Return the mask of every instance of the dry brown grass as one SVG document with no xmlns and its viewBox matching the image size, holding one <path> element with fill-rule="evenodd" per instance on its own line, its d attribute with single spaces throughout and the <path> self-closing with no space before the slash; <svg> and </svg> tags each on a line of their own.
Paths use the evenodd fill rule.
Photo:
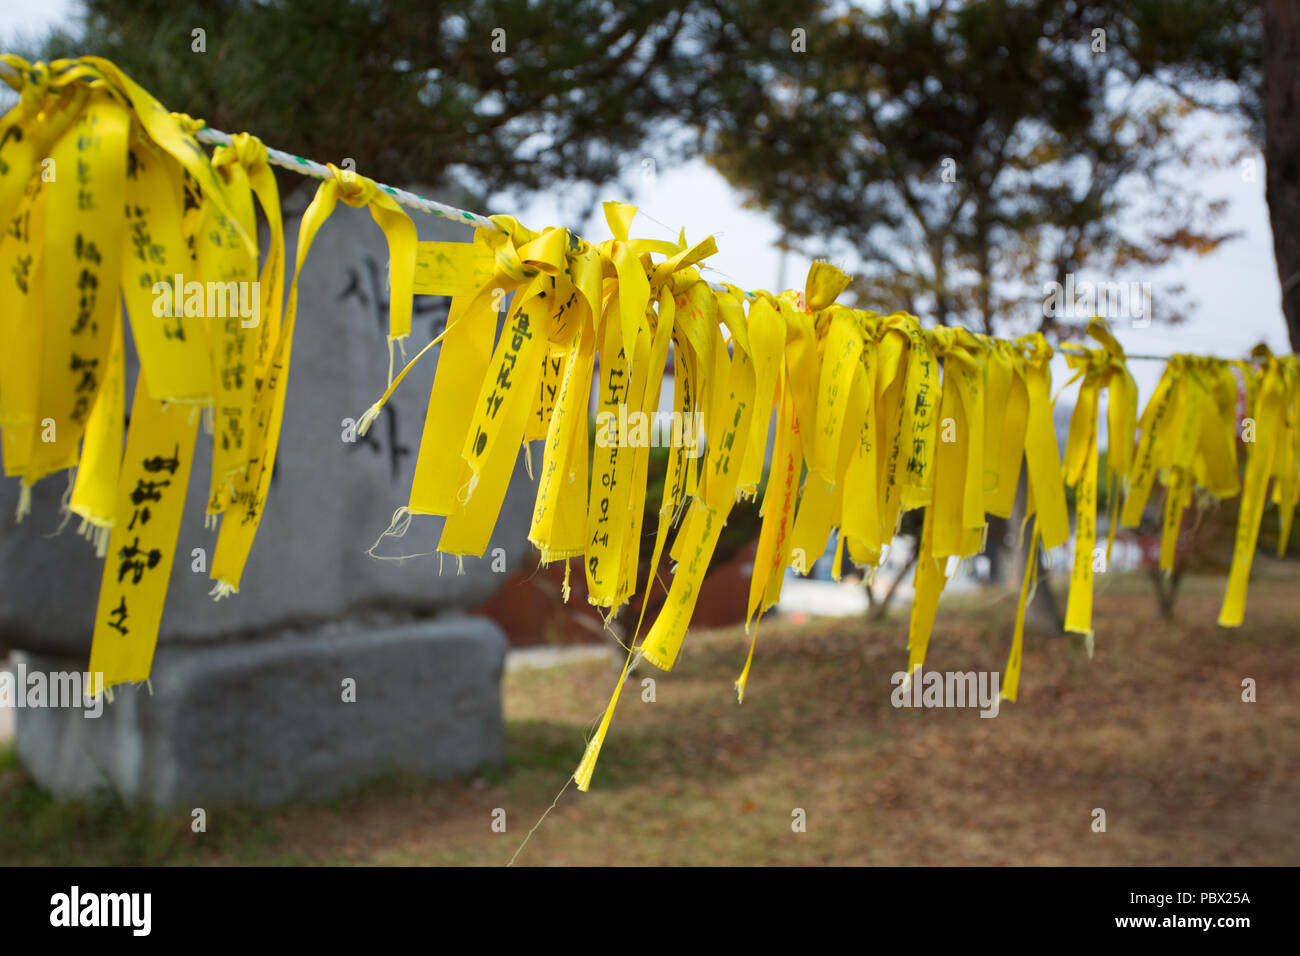
<svg viewBox="0 0 1300 956">
<path fill-rule="evenodd" d="M 738 707 L 731 686 L 744 660 L 745 638 L 737 631 L 692 634 L 673 674 L 649 671 L 628 683 L 590 793 L 566 792 L 519 857 L 522 864 L 1170 864 L 1300 864 L 1300 642 L 1295 620 L 1300 598 L 1295 566 L 1264 563 L 1251 591 L 1246 628 L 1226 632 L 1215 625 L 1222 579 L 1195 579 L 1187 584 L 1174 624 L 1158 623 L 1149 587 L 1139 579 L 1111 579 L 1097 598 L 1096 654 L 1089 662 L 1079 641 L 1030 636 L 1019 702 L 984 720 L 973 710 L 893 709 L 890 674 L 905 667 L 905 619 L 871 629 L 858 622 L 764 623 L 745 704 Z M 293 806 L 272 812 L 212 811 L 207 835 L 189 834 L 189 818 L 127 810 L 114 802 L 66 805 L 43 799 L 17 769 L 0 770 L 0 813 L 37 837 L 0 825 L 0 862 L 128 862 L 460 864 L 504 864 L 551 801 L 580 756 L 588 727 L 603 709 L 617 674 L 600 661 L 506 676 L 509 766 L 452 785 L 393 778 L 327 804 Z M 1009 637 L 1010 601 L 975 597 L 943 605 L 926 663 L 940 670 L 1003 670 Z M 655 676 L 657 701 L 642 702 L 640 677 Z M 1258 703 L 1241 702 L 1241 680 L 1258 681 Z M 1107 833 L 1092 833 L 1092 810 L 1106 809 Z M 490 830 L 494 808 L 507 812 L 507 833 Z M 806 810 L 807 833 L 791 831 L 795 807 Z"/>
</svg>

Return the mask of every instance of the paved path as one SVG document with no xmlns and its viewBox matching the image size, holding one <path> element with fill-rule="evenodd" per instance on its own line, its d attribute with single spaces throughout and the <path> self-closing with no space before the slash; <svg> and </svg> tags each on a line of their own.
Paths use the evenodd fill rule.
<svg viewBox="0 0 1300 956">
<path fill-rule="evenodd" d="M 507 653 L 505 669 L 510 672 L 521 670 L 549 668 L 580 660 L 613 660 L 614 646 L 611 642 L 598 644 L 585 644 L 558 646 L 543 645 L 510 649 Z"/>
</svg>

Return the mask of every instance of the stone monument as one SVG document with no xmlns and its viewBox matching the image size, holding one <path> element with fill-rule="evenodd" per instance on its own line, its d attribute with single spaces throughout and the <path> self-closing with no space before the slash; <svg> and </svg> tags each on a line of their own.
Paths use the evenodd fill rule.
<svg viewBox="0 0 1300 956">
<path fill-rule="evenodd" d="M 76 708 L 23 709 L 15 714 L 18 757 L 38 781 L 58 795 L 77 795 L 107 785 L 128 799 L 175 807 L 214 802 L 270 803 L 326 795 L 392 768 L 438 777 L 458 775 L 504 758 L 500 684 L 506 641 L 493 622 L 463 613 L 492 595 L 529 554 L 526 531 L 535 489 L 520 460 L 486 556 L 458 562 L 433 554 L 443 519 L 417 515 L 402 538 L 387 537 L 368 555 L 408 495 L 438 353 L 432 349 L 404 381 L 365 437 L 348 428 L 381 395 L 387 380 L 387 247 L 370 214 L 341 204 L 316 238 L 303 270 L 282 436 L 271 491 L 238 595 L 214 603 L 208 573 L 217 535 L 204 524 L 211 442 L 202 428 L 149 687 L 120 687 L 97 719 Z M 85 671 L 88 661 L 93 614 L 103 565 L 71 521 L 57 535 L 65 478 L 56 474 L 34 488 L 31 514 L 16 524 L 17 481 L 0 484 L 0 648 L 16 649 L 29 672 Z M 444 327 L 448 299 L 417 295 L 408 352 L 412 355 Z M 414 211 L 421 239 L 470 241 L 470 230 Z M 285 203 L 286 260 L 292 270 L 300 215 L 312 191 L 295 192 Z M 134 355 L 128 359 L 128 383 L 134 383 Z"/>
</svg>

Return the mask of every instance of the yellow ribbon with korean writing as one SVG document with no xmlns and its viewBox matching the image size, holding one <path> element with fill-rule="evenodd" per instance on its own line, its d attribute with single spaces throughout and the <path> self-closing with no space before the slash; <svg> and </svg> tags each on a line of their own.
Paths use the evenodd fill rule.
<svg viewBox="0 0 1300 956">
<path fill-rule="evenodd" d="M 1072 381 L 1082 378 L 1079 396 L 1071 421 L 1064 462 L 1065 483 L 1076 490 L 1075 552 L 1067 606 L 1065 630 L 1085 635 L 1089 655 L 1092 651 L 1092 605 L 1096 531 L 1098 452 L 1098 406 L 1100 390 L 1108 391 L 1108 443 L 1107 470 L 1110 477 L 1112 502 L 1118 493 L 1119 479 L 1127 472 L 1136 424 L 1136 386 L 1124 363 L 1124 352 L 1102 320 L 1093 319 L 1087 333 L 1103 346 L 1097 350 L 1077 346 L 1062 346 L 1067 353 L 1067 364 L 1077 372 Z M 1110 533 L 1112 541 L 1117 522 L 1112 519 Z"/>
</svg>

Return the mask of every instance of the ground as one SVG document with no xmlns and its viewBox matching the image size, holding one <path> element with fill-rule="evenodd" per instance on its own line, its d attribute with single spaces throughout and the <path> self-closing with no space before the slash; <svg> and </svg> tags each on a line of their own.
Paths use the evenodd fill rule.
<svg viewBox="0 0 1300 956">
<path fill-rule="evenodd" d="M 1149 585 L 1142 578 L 1113 576 L 1098 582 L 1095 657 L 1089 661 L 1079 639 L 1029 637 L 1019 700 L 988 720 L 971 710 L 897 709 L 890 705 L 891 675 L 905 668 L 905 608 L 889 623 L 869 626 L 857 619 L 764 623 L 744 705 L 731 690 L 748 646 L 739 630 L 692 633 L 672 674 L 648 670 L 627 685 L 589 794 L 567 790 L 518 856 L 519 864 L 916 864 L 1227 865 L 1300 863 L 1300 662 L 1296 566 L 1261 560 L 1240 631 L 1215 626 L 1223 578 L 1190 579 L 1171 623 L 1159 623 Z M 505 864 L 564 785 L 618 675 L 602 660 L 506 675 L 507 766 L 465 782 L 433 783 L 402 777 L 377 781 L 342 799 L 269 811 L 210 809 L 207 833 L 192 833 L 189 814 L 155 814 L 123 807 L 115 798 L 57 804 L 34 786 L 9 755 L 0 755 L 0 863 L 214 863 Z M 938 670 L 1003 670 L 1009 641 L 1012 597 L 962 594 L 942 606 L 926 664 Z M 1244 678 L 1256 680 L 1257 703 L 1242 702 Z M 655 702 L 643 702 L 642 677 L 655 677 Z M 806 832 L 792 829 L 795 808 L 804 810 Z M 1105 809 L 1105 832 L 1093 832 L 1096 808 Z M 492 830 L 496 809 L 505 810 L 505 833 Z"/>
</svg>

